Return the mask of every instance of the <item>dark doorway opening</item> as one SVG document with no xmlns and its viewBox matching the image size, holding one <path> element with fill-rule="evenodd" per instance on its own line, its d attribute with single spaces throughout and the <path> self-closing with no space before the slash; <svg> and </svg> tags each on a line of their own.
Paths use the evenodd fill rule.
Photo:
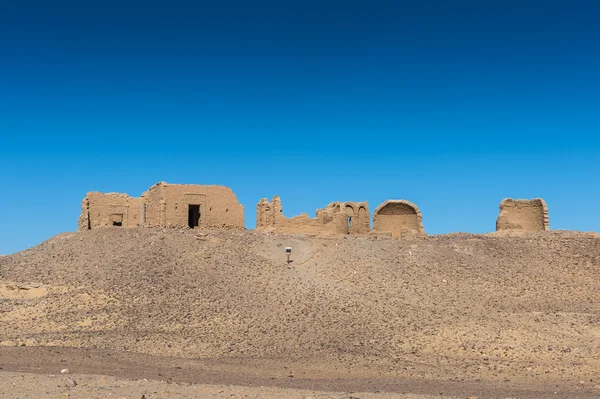
<svg viewBox="0 0 600 399">
<path fill-rule="evenodd" d="M 200 213 L 200 205 L 189 205 L 188 216 L 188 226 L 191 228 L 197 227 L 199 225 Z"/>
<path fill-rule="evenodd" d="M 122 222 L 120 221 L 113 221 L 113 226 L 122 226 Z"/>
<path fill-rule="evenodd" d="M 349 234 L 351 229 L 352 221 L 352 217 L 349 216 L 347 219 L 347 233 Z"/>
</svg>

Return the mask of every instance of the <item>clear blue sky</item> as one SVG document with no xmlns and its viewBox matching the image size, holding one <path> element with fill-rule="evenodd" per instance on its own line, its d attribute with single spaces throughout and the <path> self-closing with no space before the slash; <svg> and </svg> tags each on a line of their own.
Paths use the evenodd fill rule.
<svg viewBox="0 0 600 399">
<path fill-rule="evenodd" d="M 28 1 L 0 2 L 0 255 L 28 248 L 60 232 L 75 230 L 81 200 L 87 191 L 115 191 L 137 196 L 157 181 L 230 185 L 245 207 L 247 228 L 255 226 L 255 206 L 260 198 L 280 194 L 286 216 L 313 212 L 334 200 L 368 200 L 372 210 L 385 199 L 409 199 L 421 207 L 427 232 L 434 234 L 461 231 L 480 233 L 494 231 L 499 202 L 505 197 L 547 199 L 552 229 L 600 230 L 600 4 L 596 1 L 444 1 L 189 1 L 138 2 Z"/>
</svg>

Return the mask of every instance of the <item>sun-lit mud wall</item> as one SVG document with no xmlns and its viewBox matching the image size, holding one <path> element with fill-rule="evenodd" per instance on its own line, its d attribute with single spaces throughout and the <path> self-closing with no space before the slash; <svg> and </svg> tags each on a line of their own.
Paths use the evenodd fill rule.
<svg viewBox="0 0 600 399">
<path fill-rule="evenodd" d="M 256 230 L 275 232 L 285 234 L 322 234 L 327 232 L 324 226 L 320 225 L 317 220 L 309 217 L 306 213 L 290 218 L 286 218 L 283 213 L 280 196 L 275 196 L 270 203 L 267 198 L 261 199 L 257 205 L 256 226 Z"/>
<path fill-rule="evenodd" d="M 256 207 L 256 225 L 255 230 L 265 230 L 272 226 L 271 217 L 271 204 L 267 198 L 262 198 L 259 202 Z"/>
<path fill-rule="evenodd" d="M 238 201 L 232 190 L 227 187 L 220 186 L 174 184 L 160 183 L 143 194 L 146 206 L 145 218 L 146 226 L 154 226 L 176 228 L 188 226 L 189 205 L 200 205 L 199 227 L 215 227 L 226 226 L 243 227 L 244 223 L 243 207 Z"/>
<path fill-rule="evenodd" d="M 370 218 L 367 202 L 333 202 L 324 208 L 317 210 L 317 218 L 318 222 L 334 233 L 343 234 L 367 234 L 370 230 Z"/>
<path fill-rule="evenodd" d="M 266 198 L 261 199 L 257 205 L 256 229 L 281 233 L 328 234 L 365 234 L 369 232 L 369 217 L 368 204 L 364 202 L 337 202 L 329 204 L 326 208 L 317 210 L 317 218 L 311 218 L 305 213 L 288 219 L 283 215 L 281 201 L 279 196 L 275 196 L 270 203 Z"/>
<path fill-rule="evenodd" d="M 380 232 L 388 232 L 392 234 L 392 237 L 399 237 L 413 235 L 420 235 L 425 233 L 422 221 L 422 215 L 418 207 L 411 202 L 403 200 L 387 200 L 376 208 L 373 215 L 373 230 Z"/>
<path fill-rule="evenodd" d="M 244 227 L 243 207 L 238 201 L 231 189 L 221 186 L 185 185 L 172 185 L 165 183 L 158 183 L 145 192 L 141 198 L 130 197 L 126 194 L 92 192 L 87 194 L 82 203 L 82 211 L 78 221 L 78 230 L 84 230 L 107 226 L 138 227 L 169 227 L 178 228 L 189 227 L 189 217 L 190 205 L 199 206 L 198 227 Z"/>
<path fill-rule="evenodd" d="M 82 211 L 78 221 L 78 230 L 86 230 L 101 227 L 111 226 L 136 227 L 140 226 L 140 211 L 142 200 L 138 198 L 131 197 L 127 194 L 109 193 L 91 192 L 87 194 L 82 202 Z"/>
<path fill-rule="evenodd" d="M 500 204 L 500 210 L 496 225 L 496 231 L 507 230 L 536 231 L 546 231 L 550 229 L 549 224 L 548 208 L 546 202 L 540 198 L 529 200 L 517 200 L 506 198 Z"/>
<path fill-rule="evenodd" d="M 267 198 L 261 199 L 257 205 L 256 226 L 256 230 L 273 230 L 283 222 L 284 224 L 286 219 L 283 215 L 281 201 L 279 196 L 275 196 L 270 203 Z"/>
<path fill-rule="evenodd" d="M 157 183 L 144 193 L 142 195 L 143 202 L 142 207 L 142 216 L 141 218 L 144 223 L 140 224 L 144 227 L 160 227 L 165 225 L 165 207 L 166 205 L 163 199 L 163 190 L 164 186 L 163 183 Z"/>
</svg>

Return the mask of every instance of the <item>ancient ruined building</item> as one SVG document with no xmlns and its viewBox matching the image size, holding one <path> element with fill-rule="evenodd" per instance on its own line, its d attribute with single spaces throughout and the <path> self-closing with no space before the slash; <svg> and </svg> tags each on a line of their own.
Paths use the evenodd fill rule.
<svg viewBox="0 0 600 399">
<path fill-rule="evenodd" d="M 376 208 L 373 215 L 373 230 L 377 232 L 386 232 L 391 233 L 392 237 L 404 237 L 409 236 L 424 235 L 425 233 L 422 221 L 422 215 L 419 209 L 414 203 L 403 200 L 387 200 Z"/>
<path fill-rule="evenodd" d="M 239 203 L 235 194 L 228 187 L 209 185 L 171 184 L 162 182 L 153 186 L 139 198 L 131 197 L 125 194 L 91 192 L 87 194 L 82 202 L 82 211 L 78 225 L 79 230 L 84 230 L 107 226 L 140 227 L 171 227 L 175 228 L 186 227 L 244 227 L 243 206 Z"/>
<path fill-rule="evenodd" d="M 143 199 L 131 197 L 127 194 L 91 192 L 87 194 L 82 202 L 82 211 L 78 223 L 78 230 L 85 230 L 105 226 L 113 226 L 136 227 L 140 225 L 140 212 Z"/>
<path fill-rule="evenodd" d="M 530 200 L 525 200 L 521 199 L 517 200 L 506 198 L 500 204 L 500 212 L 496 224 L 496 231 L 507 230 L 534 231 L 549 231 L 549 220 L 547 204 L 543 199 L 537 198 Z"/>
<path fill-rule="evenodd" d="M 367 234 L 370 229 L 370 218 L 367 202 L 335 202 L 330 204 L 325 208 L 316 210 L 316 218 L 310 218 L 306 213 L 287 219 L 283 214 L 281 201 L 279 196 L 275 196 L 270 203 L 267 198 L 261 199 L 257 206 L 257 220 L 256 229 L 280 233 L 321 234 Z"/>
<path fill-rule="evenodd" d="M 82 202 L 82 209 L 78 224 L 78 230 L 86 230 L 109 226 L 122 227 L 164 227 L 175 228 L 216 227 L 244 228 L 244 209 L 231 189 L 223 186 L 208 185 L 170 184 L 162 182 L 156 184 L 138 198 L 132 197 L 126 194 L 91 192 L 87 194 Z M 387 200 L 376 208 L 373 215 L 373 230 L 370 229 L 370 216 L 367 202 L 333 202 L 324 208 L 316 210 L 316 217 L 312 218 L 306 213 L 290 218 L 283 216 L 281 199 L 277 195 L 270 202 L 264 197 L 256 206 L 256 230 L 287 234 L 331 235 L 336 234 L 384 234 L 396 238 L 420 236 L 425 235 L 421 212 L 414 203 L 403 200 Z M 504 199 L 500 205 L 500 211 L 496 224 L 496 230 L 537 231 L 549 230 L 548 207 L 542 198 L 530 200 Z"/>
</svg>

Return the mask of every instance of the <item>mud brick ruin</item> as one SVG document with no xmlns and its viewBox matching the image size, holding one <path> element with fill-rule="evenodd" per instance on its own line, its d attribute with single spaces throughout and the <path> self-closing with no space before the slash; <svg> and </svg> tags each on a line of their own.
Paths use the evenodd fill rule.
<svg viewBox="0 0 600 399">
<path fill-rule="evenodd" d="M 373 221 L 373 231 L 390 232 L 393 237 L 397 237 L 421 235 L 425 234 L 424 228 L 422 220 L 422 215 L 419 209 L 414 203 L 403 200 L 388 200 L 377 207 L 374 212 Z"/>
<path fill-rule="evenodd" d="M 500 212 L 496 224 L 496 231 L 509 230 L 532 231 L 546 231 L 550 230 L 549 225 L 549 220 L 547 204 L 543 199 L 539 198 L 528 200 L 517 200 L 506 198 L 500 204 Z"/>
<path fill-rule="evenodd" d="M 162 182 L 156 184 L 138 198 L 126 194 L 91 192 L 87 194 L 82 202 L 82 209 L 77 228 L 83 230 L 114 226 L 121 227 L 155 227 L 178 228 L 214 227 L 221 228 L 244 228 L 244 209 L 231 189 L 227 187 L 211 185 L 169 184 Z M 317 209 L 314 219 L 305 213 L 289 218 L 284 216 L 280 197 L 276 196 L 270 201 L 266 198 L 261 199 L 256 207 L 256 230 L 284 234 L 336 235 L 345 234 L 368 234 L 385 235 L 397 238 L 421 236 L 425 235 L 421 212 L 415 203 L 404 200 L 388 200 L 379 205 L 373 213 L 373 228 L 369 227 L 371 219 L 367 202 L 333 202 L 321 209 Z M 544 200 L 538 198 L 530 200 L 503 199 L 496 225 L 496 231 L 542 231 L 549 230 L 548 208 Z"/>
<path fill-rule="evenodd" d="M 82 202 L 82 211 L 78 225 L 78 230 L 85 230 L 108 226 L 139 227 L 165 227 L 176 228 L 191 227 L 224 227 L 228 226 L 244 228 L 244 210 L 233 191 L 227 187 L 207 185 L 169 184 L 162 182 L 153 186 L 139 198 L 131 197 L 125 194 L 91 192 L 87 194 Z"/>
<path fill-rule="evenodd" d="M 370 230 L 370 217 L 367 202 L 334 202 L 322 209 L 316 210 L 316 218 L 310 218 L 306 213 L 287 219 L 283 214 L 281 201 L 279 196 L 275 196 L 270 203 L 267 198 L 261 199 L 257 206 L 257 219 L 256 230 L 284 233 L 327 234 L 367 234 Z"/>
</svg>

